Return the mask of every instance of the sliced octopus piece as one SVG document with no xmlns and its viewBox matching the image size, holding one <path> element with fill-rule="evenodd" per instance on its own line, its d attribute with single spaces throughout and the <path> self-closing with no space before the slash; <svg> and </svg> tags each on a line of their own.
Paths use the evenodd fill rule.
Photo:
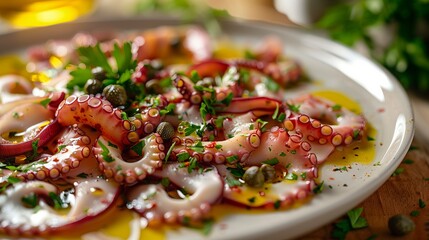
<svg viewBox="0 0 429 240">
<path fill-rule="evenodd" d="M 236 184 L 230 187 L 231 179 L 236 179 L 227 169 L 225 165 L 215 165 L 221 175 L 225 180 L 223 196 L 227 201 L 237 204 L 237 205 L 255 208 L 272 208 L 289 207 L 299 201 L 304 201 L 313 194 L 313 190 L 316 185 L 313 179 L 290 181 L 286 180 L 274 183 L 268 183 L 260 188 L 251 187 L 244 184 Z"/>
<path fill-rule="evenodd" d="M 165 147 L 162 139 L 159 134 L 155 133 L 142 139 L 135 148 L 136 150 L 141 157 L 135 161 L 129 162 L 124 159 L 122 155 L 122 149 L 118 146 L 114 145 L 102 136 L 98 140 L 96 145 L 94 148 L 94 152 L 99 163 L 99 166 L 103 174 L 108 178 L 112 178 L 121 183 L 133 184 L 144 179 L 148 175 L 153 174 L 157 168 L 160 168 L 165 157 Z"/>
<path fill-rule="evenodd" d="M 165 165 L 162 170 L 156 171 L 156 176 L 163 178 L 167 178 L 176 186 L 183 189 L 190 195 L 183 198 L 174 198 L 169 196 L 165 188 L 162 184 L 153 184 L 141 185 L 134 188 L 127 195 L 128 203 L 128 207 L 135 210 L 144 217 L 148 219 L 149 223 L 158 223 L 164 221 L 170 223 L 181 223 L 187 218 L 196 221 L 200 220 L 209 212 L 212 204 L 216 202 L 221 198 L 223 190 L 223 182 L 215 167 L 208 167 L 201 171 L 193 170 L 190 174 L 186 167 L 180 167 L 178 163 Z"/>
<path fill-rule="evenodd" d="M 34 236 L 61 233 L 71 235 L 70 231 L 90 223 L 91 220 L 105 213 L 115 202 L 119 195 L 119 188 L 117 184 L 101 179 L 92 178 L 80 183 L 74 186 L 74 192 L 65 195 L 53 184 L 41 181 L 20 182 L 15 184 L 6 190 L 4 194 L 0 195 L 0 232 L 13 236 Z M 69 200 L 70 209 L 67 214 L 63 214 L 65 210 L 58 210 L 47 203 L 52 199 L 52 195 L 57 196 L 66 196 L 68 202 Z M 28 203 L 35 203 L 29 207 Z M 31 198 L 35 201 L 26 200 Z"/>
</svg>

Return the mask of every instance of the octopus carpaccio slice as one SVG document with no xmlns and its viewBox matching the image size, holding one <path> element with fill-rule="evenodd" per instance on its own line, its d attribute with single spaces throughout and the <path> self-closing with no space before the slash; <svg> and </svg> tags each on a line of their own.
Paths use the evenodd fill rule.
<svg viewBox="0 0 429 240">
<path fill-rule="evenodd" d="M 153 222 L 159 221 L 163 220 L 170 223 L 181 222 L 187 217 L 193 220 L 198 220 L 208 213 L 211 205 L 221 198 L 223 189 L 223 182 L 215 167 L 205 167 L 202 172 L 196 171 L 189 173 L 187 168 L 182 167 L 178 164 L 168 164 L 163 167 L 163 169 L 154 173 L 157 177 L 169 179 L 174 184 L 182 188 L 190 195 L 183 198 L 173 198 L 169 196 L 162 184 L 152 184 L 142 185 L 132 189 L 128 195 L 129 202 L 128 207 L 133 209 Z"/>
<path fill-rule="evenodd" d="M 312 84 L 305 80 L 304 63 L 282 56 L 283 44 L 279 39 L 268 38 L 258 50 L 241 46 L 236 49 L 227 49 L 219 42 L 212 41 L 207 32 L 196 26 L 182 27 L 162 27 L 141 32 L 101 34 L 80 33 L 70 40 L 53 40 L 29 50 L 28 68 L 33 76 L 31 80 L 22 76 L 8 75 L 0 78 L 0 232 L 7 235 L 37 237 L 55 233 L 68 238 L 75 227 L 91 226 L 95 222 L 108 225 L 107 213 L 116 214 L 116 207 L 122 205 L 124 212 L 132 212 L 151 227 L 161 224 L 202 225 L 210 218 L 216 219 L 211 210 L 214 204 L 231 204 L 247 208 L 278 209 L 309 201 L 323 180 L 318 178 L 321 165 L 328 161 L 333 152 L 359 146 L 367 132 L 367 121 L 359 110 L 345 108 L 339 103 L 322 98 L 312 92 L 299 95 L 289 93 L 298 85 Z"/>
<path fill-rule="evenodd" d="M 58 187 L 50 183 L 42 181 L 33 181 L 17 183 L 12 187 L 7 189 L 5 193 L 0 196 L 0 220 L 1 226 L 0 231 L 12 235 L 44 235 L 61 231 L 69 230 L 82 224 L 87 224 L 87 222 L 101 214 L 111 207 L 119 195 L 119 189 L 116 183 L 95 178 L 92 178 L 75 185 L 73 191 L 68 192 L 60 191 Z M 59 210 L 55 208 L 61 208 L 64 206 L 51 206 L 52 199 L 61 195 L 70 206 L 68 213 L 64 215 L 64 210 Z"/>
</svg>

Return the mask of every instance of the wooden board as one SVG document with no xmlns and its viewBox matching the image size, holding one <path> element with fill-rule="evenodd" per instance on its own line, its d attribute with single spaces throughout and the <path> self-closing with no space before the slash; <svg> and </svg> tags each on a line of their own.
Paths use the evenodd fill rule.
<svg viewBox="0 0 429 240">
<path fill-rule="evenodd" d="M 403 163 L 398 167 L 404 170 L 396 176 L 391 176 L 386 183 L 367 199 L 356 207 L 364 207 L 362 216 L 366 218 L 368 223 L 368 227 L 361 229 L 350 231 L 345 238 L 348 240 L 360 240 L 375 237 L 372 239 L 429 239 L 429 156 L 428 152 L 424 149 L 423 145 L 419 140 L 415 139 L 410 150 L 404 159 Z M 416 223 L 416 229 L 411 233 L 402 237 L 395 237 L 390 234 L 388 227 L 388 221 L 390 217 L 397 214 L 402 214 L 407 215 Z M 343 217 L 307 235 L 301 237 L 298 239 L 332 239 L 331 235 L 336 222 L 347 217 Z M 423 208 L 419 208 L 419 198 L 428 205 Z M 413 217 L 409 215 L 413 211 L 419 211 L 419 216 Z"/>
</svg>

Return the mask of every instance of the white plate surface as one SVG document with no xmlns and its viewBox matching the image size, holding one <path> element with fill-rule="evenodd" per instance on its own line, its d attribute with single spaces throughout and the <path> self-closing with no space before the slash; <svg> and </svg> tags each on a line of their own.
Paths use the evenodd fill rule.
<svg viewBox="0 0 429 240">
<path fill-rule="evenodd" d="M 355 52 L 331 41 L 317 36 L 307 31 L 278 26 L 255 23 L 226 22 L 222 25 L 226 34 L 235 41 L 249 45 L 260 43 L 262 38 L 268 35 L 276 35 L 285 42 L 285 54 L 298 60 L 310 77 L 322 82 L 322 85 L 314 86 L 313 89 L 330 89 L 340 91 L 360 104 L 367 119 L 377 130 L 377 144 L 374 162 L 380 162 L 380 166 L 369 164 L 357 164 L 347 172 L 337 173 L 332 172 L 332 166 L 323 165 L 321 177 L 326 185 L 339 186 L 347 183 L 347 187 L 327 188 L 302 207 L 285 211 L 256 215 L 242 215 L 236 214 L 228 216 L 215 226 L 212 233 L 207 237 L 186 230 L 170 233 L 168 238 L 175 239 L 290 239 L 307 233 L 332 221 L 357 205 L 380 187 L 388 178 L 400 163 L 410 146 L 414 132 L 414 119 L 408 98 L 398 82 L 387 72 L 378 65 Z M 126 29 L 144 29 L 164 25 L 177 25 L 178 21 L 163 19 L 119 19 L 72 23 L 56 26 L 13 32 L 0 36 L 0 54 L 16 51 L 31 45 L 44 42 L 50 39 L 67 38 L 80 31 L 101 31 L 105 30 L 118 31 Z M 335 178 L 331 181 L 327 176 Z"/>
</svg>

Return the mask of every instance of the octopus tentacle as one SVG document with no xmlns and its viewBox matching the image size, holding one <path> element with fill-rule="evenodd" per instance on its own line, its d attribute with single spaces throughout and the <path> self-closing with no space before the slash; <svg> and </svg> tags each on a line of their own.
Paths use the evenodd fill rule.
<svg viewBox="0 0 429 240">
<path fill-rule="evenodd" d="M 147 59 L 165 59 L 175 53 L 184 53 L 191 56 L 196 61 L 206 60 L 212 56 L 212 45 L 208 33 L 200 28 L 196 27 L 192 27 L 185 30 L 168 27 L 161 27 L 156 29 L 143 32 L 140 36 L 135 37 L 133 43 L 133 47 L 137 50 L 136 55 L 136 59 L 140 61 Z"/>
<path fill-rule="evenodd" d="M 273 112 L 282 105 L 282 102 L 278 100 L 273 98 L 263 97 L 253 97 L 251 98 L 233 98 L 229 105 L 225 107 L 219 109 L 217 112 L 222 113 L 245 113 L 251 111 L 263 111 L 263 112 L 267 111 L 271 111 Z"/>
<path fill-rule="evenodd" d="M 66 126 L 72 125 L 78 123 L 86 124 L 102 132 L 102 135 L 108 138 L 116 144 L 120 144 L 129 145 L 138 141 L 139 137 L 135 130 L 135 126 L 128 120 L 122 119 L 121 115 L 122 111 L 112 106 L 109 102 L 98 97 L 88 95 L 76 96 L 72 95 L 60 104 L 56 113 L 57 118 L 59 123 Z"/>
<path fill-rule="evenodd" d="M 292 83 L 296 82 L 300 79 L 302 74 L 302 70 L 300 66 L 296 61 L 288 60 L 281 61 L 275 62 L 264 62 L 256 60 L 236 60 L 231 63 L 241 68 L 245 68 L 255 70 L 261 73 L 265 74 L 270 77 L 283 87 L 285 87 Z"/>
<path fill-rule="evenodd" d="M 297 135 L 290 135 L 286 129 L 277 127 L 273 127 L 270 131 L 263 133 L 261 137 L 261 143 L 260 147 L 253 151 L 243 164 L 248 166 L 261 165 L 263 162 L 274 158 L 278 160 L 281 166 L 288 166 L 287 172 L 292 172 L 299 175 L 304 173 L 308 179 L 317 177 L 317 166 L 324 161 L 335 148 L 331 145 L 327 145 L 320 149 L 319 147 Z"/>
<path fill-rule="evenodd" d="M 48 182 L 38 181 L 21 182 L 14 185 L 6 190 L 5 194 L 0 196 L 0 231 L 9 235 L 16 236 L 25 236 L 46 235 L 70 230 L 82 224 L 87 224 L 91 219 L 104 213 L 109 209 L 119 196 L 119 187 L 115 184 L 97 179 L 88 179 L 88 180 L 75 186 L 74 189 L 75 194 L 67 193 L 75 196 L 67 198 L 69 201 L 70 211 L 65 215 L 52 207 L 49 204 L 45 199 L 50 199 L 53 193 L 56 197 L 61 193 L 56 186 Z M 33 206 L 26 206 L 23 199 L 32 196 L 38 201 L 34 203 L 39 207 L 36 212 Z M 95 188 L 98 193 L 93 193 Z"/>
<path fill-rule="evenodd" d="M 58 147 L 55 154 L 42 154 L 37 160 L 27 164 L 21 165 L 20 169 L 23 169 L 17 173 L 17 176 L 29 180 L 35 180 L 56 179 L 67 173 L 72 169 L 77 168 L 83 160 L 89 158 L 91 154 L 93 144 L 98 134 L 88 127 L 83 125 L 79 126 L 69 126 L 60 136 L 56 143 Z"/>
<path fill-rule="evenodd" d="M 204 162 L 223 163 L 226 161 L 230 162 L 241 161 L 245 161 L 253 151 L 259 147 L 261 143 L 261 132 L 258 128 L 254 130 L 251 130 L 245 133 L 238 134 L 233 137 L 223 141 L 216 141 L 198 142 L 195 146 L 188 147 L 184 146 L 178 146 L 174 148 L 170 157 L 173 159 L 177 158 L 179 154 L 187 153 L 191 156 L 197 158 L 197 160 Z M 201 144 L 200 146 L 197 144 Z"/>
<path fill-rule="evenodd" d="M 366 122 L 364 117 L 356 114 L 340 106 L 334 104 L 326 100 L 309 95 L 308 95 L 292 100 L 292 104 L 299 105 L 299 114 L 288 110 L 286 113 L 287 116 L 284 125 L 288 131 L 293 131 L 304 135 L 310 142 L 317 142 L 320 144 L 331 144 L 335 146 L 350 144 L 353 140 L 359 138 L 364 134 L 366 126 Z"/>
<path fill-rule="evenodd" d="M 123 183 L 132 184 L 147 177 L 146 176 L 154 173 L 156 169 L 162 167 L 162 162 L 165 157 L 165 147 L 162 139 L 159 134 L 155 133 L 148 136 L 143 139 L 138 143 L 135 152 L 139 155 L 143 155 L 133 162 L 128 162 L 122 158 L 122 149 L 109 142 L 103 135 L 99 138 L 97 143 L 93 150 L 99 163 L 100 169 L 107 178 L 114 178 L 116 182 Z"/>
<path fill-rule="evenodd" d="M 170 223 L 183 222 L 186 217 L 196 221 L 201 219 L 207 214 L 210 209 L 211 204 L 215 203 L 222 195 L 223 183 L 217 171 L 214 167 L 205 168 L 202 172 L 196 171 L 189 173 L 187 168 L 180 167 L 178 162 L 164 166 L 162 170 L 157 171 L 155 175 L 161 178 L 167 178 L 173 183 L 183 189 L 191 195 L 181 199 L 175 199 L 169 196 L 164 188 L 161 184 L 154 184 L 142 185 L 132 189 L 128 195 L 128 207 L 135 210 L 146 218 L 152 223 L 163 221 Z"/>
</svg>

